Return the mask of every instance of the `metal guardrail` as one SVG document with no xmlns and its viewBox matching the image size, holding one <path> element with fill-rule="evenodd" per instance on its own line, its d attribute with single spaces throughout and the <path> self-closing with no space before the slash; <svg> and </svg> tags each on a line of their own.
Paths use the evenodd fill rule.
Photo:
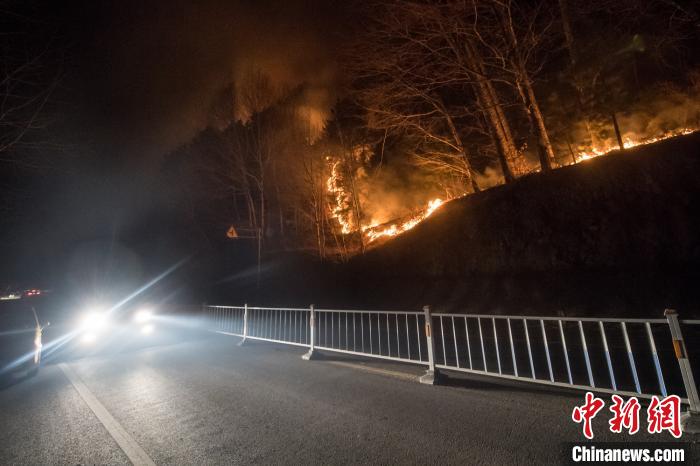
<svg viewBox="0 0 700 466">
<path fill-rule="evenodd" d="M 311 359 L 317 349 L 429 366 L 427 375 L 422 381 L 433 384 L 439 370 L 444 369 L 554 386 L 644 398 L 677 394 L 692 412 L 700 412 L 700 402 L 681 328 L 700 336 L 700 320 L 679 320 L 676 312 L 667 310 L 664 319 L 638 319 L 513 316 L 433 313 L 427 305 L 422 312 L 347 310 L 304 308 L 265 308 L 244 306 L 205 306 L 217 332 L 253 339 L 309 347 L 305 359 Z"/>
<path fill-rule="evenodd" d="M 427 362 L 424 339 L 424 314 L 417 312 L 379 311 L 345 310 L 315 309 L 318 335 L 314 347 L 318 349 L 411 363 L 423 364 Z"/>
</svg>

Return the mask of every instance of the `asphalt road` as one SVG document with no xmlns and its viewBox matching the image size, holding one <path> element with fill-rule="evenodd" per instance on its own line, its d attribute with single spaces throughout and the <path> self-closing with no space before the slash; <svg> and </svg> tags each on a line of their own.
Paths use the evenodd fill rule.
<svg viewBox="0 0 700 466">
<path fill-rule="evenodd" d="M 467 378 L 451 378 L 448 386 L 425 386 L 413 380 L 421 368 L 340 358 L 309 362 L 299 358 L 305 349 L 255 342 L 239 348 L 235 336 L 207 335 L 167 344 L 63 361 L 83 391 L 82 395 L 60 364 L 48 363 L 37 376 L 0 389 L 0 464 L 129 464 L 129 457 L 111 435 L 115 424 L 156 464 L 560 464 L 566 461 L 564 443 L 583 441 L 580 427 L 570 420 L 572 407 L 583 402 L 582 394 L 559 393 L 530 387 L 498 384 Z M 670 441 L 671 436 L 639 433 L 632 438 L 607 432 L 608 413 L 603 413 L 593 422 L 597 441 Z M 106 426 L 84 398 L 85 389 L 115 422 Z M 697 445 L 690 445 L 697 459 Z"/>
</svg>

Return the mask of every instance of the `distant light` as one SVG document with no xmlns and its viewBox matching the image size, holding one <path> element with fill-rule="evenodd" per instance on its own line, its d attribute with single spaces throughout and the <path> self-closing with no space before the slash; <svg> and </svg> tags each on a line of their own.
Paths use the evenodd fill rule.
<svg viewBox="0 0 700 466">
<path fill-rule="evenodd" d="M 145 335 L 148 335 L 152 333 L 154 329 L 154 326 L 150 324 L 146 325 L 141 328 L 141 333 Z"/>
</svg>

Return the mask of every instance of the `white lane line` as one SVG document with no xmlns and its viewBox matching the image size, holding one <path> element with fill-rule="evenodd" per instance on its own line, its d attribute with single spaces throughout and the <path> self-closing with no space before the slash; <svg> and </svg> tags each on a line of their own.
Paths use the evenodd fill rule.
<svg viewBox="0 0 700 466">
<path fill-rule="evenodd" d="M 134 466 L 155 466 L 155 464 L 147 454 L 140 446 L 113 417 L 80 379 L 78 375 L 65 363 L 60 363 L 58 365 L 84 401 L 113 438 Z"/>
</svg>

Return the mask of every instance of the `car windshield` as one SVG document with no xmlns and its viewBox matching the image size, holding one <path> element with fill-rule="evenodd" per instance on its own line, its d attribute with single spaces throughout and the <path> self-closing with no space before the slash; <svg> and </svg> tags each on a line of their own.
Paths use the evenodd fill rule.
<svg viewBox="0 0 700 466">
<path fill-rule="evenodd" d="M 14 301 L 9 301 L 0 303 L 0 333 L 14 332 L 18 331 L 35 329 L 36 323 L 31 309 L 24 303 L 19 300 Z"/>
</svg>

